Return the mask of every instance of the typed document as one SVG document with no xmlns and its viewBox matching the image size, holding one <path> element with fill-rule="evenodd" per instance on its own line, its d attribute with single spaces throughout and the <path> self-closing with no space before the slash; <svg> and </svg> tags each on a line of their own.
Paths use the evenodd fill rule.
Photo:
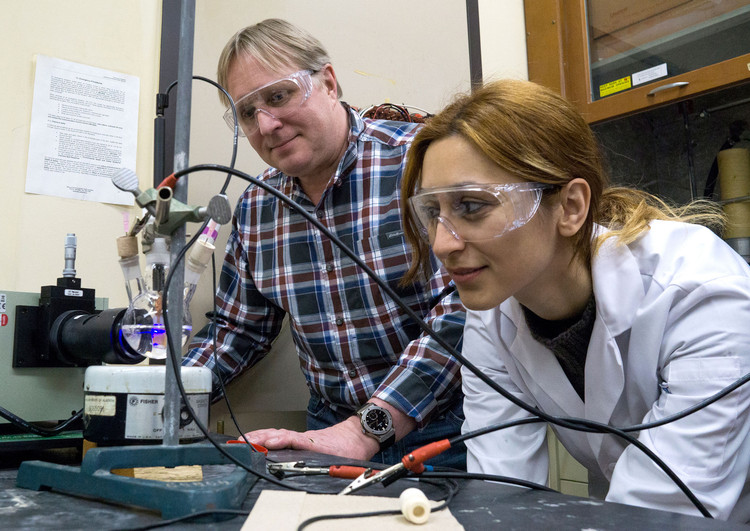
<svg viewBox="0 0 750 531">
<path fill-rule="evenodd" d="M 25 192 L 124 205 L 133 205 L 133 194 L 118 189 L 111 183 L 111 176 L 124 167 L 135 171 L 136 160 L 139 89 L 139 77 L 49 57 L 40 55 L 37 59 L 32 110 L 26 184 Z"/>
</svg>

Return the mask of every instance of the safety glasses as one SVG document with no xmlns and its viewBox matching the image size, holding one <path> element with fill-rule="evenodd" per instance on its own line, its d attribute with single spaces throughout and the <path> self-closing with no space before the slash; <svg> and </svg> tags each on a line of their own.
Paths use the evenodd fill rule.
<svg viewBox="0 0 750 531">
<path fill-rule="evenodd" d="M 235 103 L 240 136 L 249 136 L 258 129 L 257 113 L 262 112 L 276 119 L 283 118 L 298 109 L 310 96 L 312 92 L 312 76 L 314 72 L 307 70 L 301 70 L 282 79 L 271 82 L 240 98 Z M 224 113 L 224 119 L 231 129 L 234 130 L 234 120 L 231 107 Z"/>
<path fill-rule="evenodd" d="M 431 245 L 435 240 L 438 223 L 442 224 L 455 238 L 468 242 L 477 242 L 500 237 L 506 233 L 526 224 L 537 212 L 544 190 L 556 188 L 549 184 L 524 182 L 507 184 L 474 184 L 423 190 L 412 196 L 409 200 L 414 219 L 421 235 Z"/>
</svg>

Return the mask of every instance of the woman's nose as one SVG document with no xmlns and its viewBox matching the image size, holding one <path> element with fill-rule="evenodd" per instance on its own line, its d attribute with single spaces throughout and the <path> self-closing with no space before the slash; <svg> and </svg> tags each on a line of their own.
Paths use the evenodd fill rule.
<svg viewBox="0 0 750 531">
<path fill-rule="evenodd" d="M 446 257 L 453 252 L 463 249 L 465 243 L 462 238 L 458 235 L 448 222 L 439 216 L 435 229 L 435 234 L 431 246 L 434 254 L 439 258 Z"/>
</svg>

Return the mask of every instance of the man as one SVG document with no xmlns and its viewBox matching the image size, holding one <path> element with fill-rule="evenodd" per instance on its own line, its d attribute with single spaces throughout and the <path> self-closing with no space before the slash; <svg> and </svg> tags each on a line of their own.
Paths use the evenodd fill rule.
<svg viewBox="0 0 750 531">
<path fill-rule="evenodd" d="M 286 314 L 311 396 L 308 412 L 308 432 L 268 429 L 247 433 L 248 439 L 272 449 L 295 448 L 393 464 L 414 447 L 460 434 L 462 403 L 458 363 L 428 337 L 420 337 L 421 329 L 351 259 L 294 209 L 252 184 L 238 201 L 217 295 L 217 354 L 220 368 L 227 382 L 267 354 Z M 339 98 L 340 93 L 334 69 L 322 44 L 305 31 L 279 19 L 270 19 L 240 31 L 228 42 L 219 60 L 218 79 L 234 100 L 240 128 L 260 157 L 271 166 L 260 178 L 285 194 L 309 212 L 353 250 L 452 346 L 460 345 L 465 314 L 446 273 L 436 266 L 431 280 L 404 288 L 398 285 L 412 261 L 400 221 L 400 181 L 408 147 L 419 126 L 408 123 L 363 120 Z M 212 327 L 211 323 L 196 338 L 183 364 L 213 366 Z M 465 468 L 465 449 L 462 445 L 430 463 Z M 225 117 L 233 125 L 231 108 Z"/>
</svg>

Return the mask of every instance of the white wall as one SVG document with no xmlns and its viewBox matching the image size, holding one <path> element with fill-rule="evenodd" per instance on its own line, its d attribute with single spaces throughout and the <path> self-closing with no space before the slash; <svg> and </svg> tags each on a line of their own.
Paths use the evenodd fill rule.
<svg viewBox="0 0 750 531">
<path fill-rule="evenodd" d="M 0 253 L 0 290 L 38 292 L 42 285 L 55 284 L 64 267 L 64 242 L 67 233 L 76 233 L 78 241 L 76 269 L 84 287 L 96 289 L 97 296 L 109 297 L 111 306 L 125 306 L 127 300 L 117 259 L 115 239 L 123 233 L 122 213 L 128 211 L 133 217 L 138 212 L 125 207 L 25 193 L 26 170 L 35 66 L 34 56 L 40 54 L 134 75 L 140 78 L 140 113 L 138 136 L 137 172 L 147 185 L 150 180 L 154 97 L 158 81 L 158 62 L 161 16 L 161 2 L 153 0 L 66 0 L 36 0 L 29 2 L 1 0 L 0 47 L 3 51 L 3 81 L 0 85 L 0 158 L 3 170 L 0 180 L 0 220 L 4 236 Z"/>
<path fill-rule="evenodd" d="M 524 19 L 524 0 L 478 0 L 480 27 L 483 78 L 484 82 L 502 78 L 528 79 L 526 44 L 526 33 Z"/>
</svg>

